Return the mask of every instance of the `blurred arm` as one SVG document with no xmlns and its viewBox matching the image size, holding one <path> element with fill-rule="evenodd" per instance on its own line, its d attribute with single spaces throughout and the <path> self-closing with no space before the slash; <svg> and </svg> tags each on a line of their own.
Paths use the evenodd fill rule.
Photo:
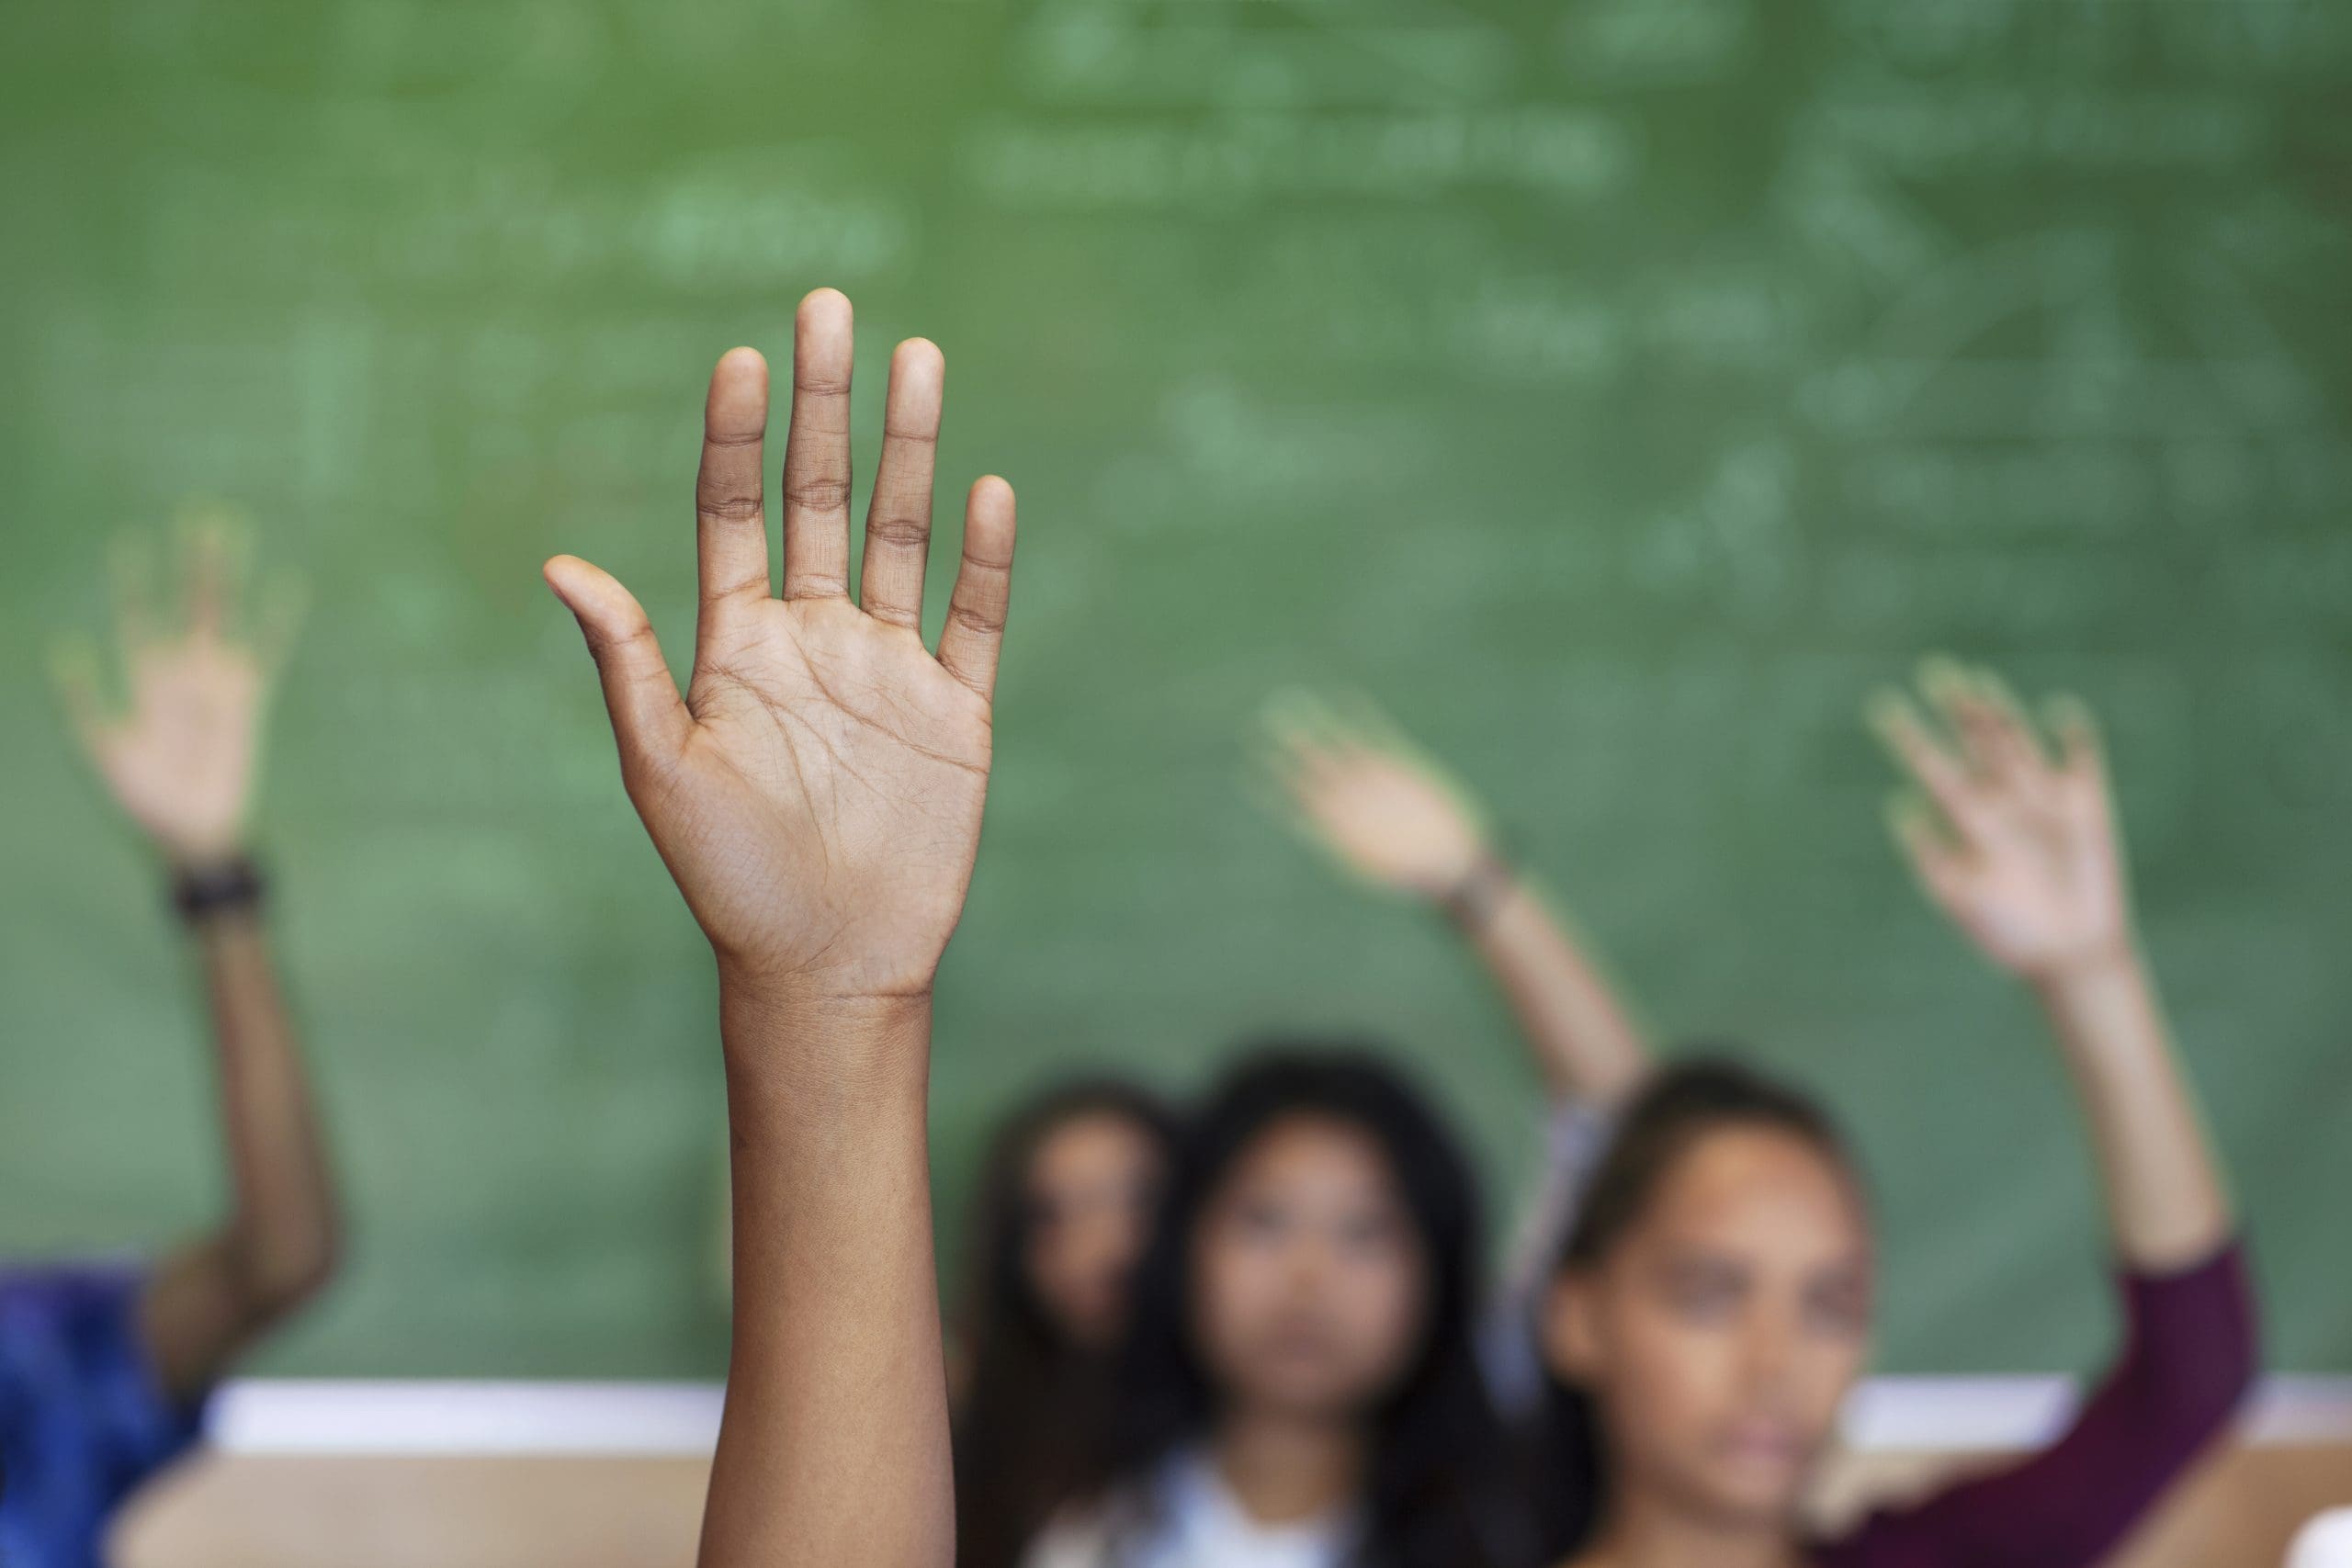
<svg viewBox="0 0 2352 1568">
<path fill-rule="evenodd" d="M 1923 686 L 1943 722 L 1940 733 L 1904 697 L 1882 696 L 1873 716 L 1889 746 L 1931 803 L 1898 803 L 1894 826 L 1927 894 L 1990 960 L 2030 985 L 2049 1019 L 2086 1112 L 2118 1253 L 2135 1270 L 2164 1272 L 2211 1258 L 2233 1229 L 2217 1166 L 2137 942 L 2104 750 L 2087 708 L 2068 700 L 2051 705 L 2052 748 L 2004 687 L 1988 673 L 1931 663 Z"/>
<path fill-rule="evenodd" d="M 1927 799 L 1896 803 L 1894 830 L 1928 895 L 1991 961 L 2026 981 L 2041 1002 L 2079 1095 L 2099 1169 L 2114 1247 L 2123 1267 L 2124 1348 L 2061 1438 L 2030 1459 L 1874 1520 L 1825 1562 L 2008 1563 L 2016 1568 L 2089 1568 L 2106 1558 L 2222 1431 L 2256 1371 L 2256 1315 L 2219 1171 L 2136 941 L 2104 754 L 2087 711 L 2073 702 L 2052 705 L 2052 750 L 2000 682 L 1984 672 L 1932 663 L 1922 683 L 1943 723 L 1935 728 L 1907 699 L 1890 694 L 1878 700 L 1873 722 Z"/>
<path fill-rule="evenodd" d="M 1596 960 L 1535 887 L 1497 855 L 1480 811 L 1464 788 L 1376 710 L 1361 702 L 1345 716 L 1317 700 L 1294 694 L 1269 705 L 1270 767 L 1298 829 L 1364 882 L 1418 897 L 1446 910 L 1478 955 L 1511 1009 L 1532 1057 L 1554 1097 L 1606 1108 L 1623 1099 L 1646 1075 L 1652 1059 L 1642 1032 Z"/>
<path fill-rule="evenodd" d="M 219 1229 L 173 1253 L 155 1269 L 141 1302 L 141 1330 L 152 1361 L 168 1392 L 187 1401 L 215 1382 L 239 1352 L 318 1292 L 334 1272 L 339 1250 L 338 1207 L 319 1119 L 293 1029 L 280 994 L 264 925 L 251 908 L 200 916 L 193 933 L 206 977 L 215 1039 L 218 1089 L 232 1196 L 231 1215 Z"/>
<path fill-rule="evenodd" d="M 60 695 L 106 790 L 179 876 L 230 886 L 232 892 L 190 918 L 209 1004 L 232 1209 L 221 1227 L 164 1258 L 152 1273 L 139 1303 L 139 1335 L 165 1392 L 186 1403 L 215 1381 L 239 1351 L 318 1291 L 333 1271 L 338 1245 L 336 1201 L 300 1048 L 283 1004 L 252 886 L 237 890 L 274 677 L 284 663 L 301 614 L 299 584 L 282 576 L 262 595 L 249 592 L 250 533 L 238 520 L 210 514 L 183 525 L 164 608 L 158 607 L 153 547 L 137 535 L 118 539 L 114 557 L 115 639 L 123 688 L 119 703 L 103 694 L 98 651 L 87 640 L 65 644 L 56 659 Z"/>
<path fill-rule="evenodd" d="M 2123 948 L 2035 978 L 2034 988 L 2058 1040 L 2081 1100 L 2099 1170 L 2111 1234 L 2121 1259 L 2135 1272 L 2164 1274 L 2209 1259 L 2233 1234 L 2233 1223 L 2211 1142 L 2171 1041 L 2149 970 L 2135 950 Z"/>
<path fill-rule="evenodd" d="M 1496 864 L 1495 871 L 1472 874 L 1498 878 L 1502 885 L 1485 911 L 1459 897 L 1449 903 L 1458 924 L 1509 1003 L 1530 1051 L 1553 1096 L 1608 1109 L 1628 1098 L 1648 1074 L 1653 1058 L 1643 1032 L 1595 959 L 1534 885 Z"/>
</svg>

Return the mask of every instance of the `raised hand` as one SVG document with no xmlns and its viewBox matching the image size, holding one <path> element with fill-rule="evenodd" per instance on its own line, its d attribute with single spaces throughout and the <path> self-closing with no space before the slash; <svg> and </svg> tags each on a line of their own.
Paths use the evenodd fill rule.
<svg viewBox="0 0 2352 1568">
<path fill-rule="evenodd" d="M 176 591 L 164 612 L 155 606 L 151 544 L 136 536 L 118 540 L 115 556 L 115 635 L 127 700 L 118 707 L 103 698 L 96 645 L 81 638 L 61 645 L 54 662 L 59 693 L 96 769 L 119 804 L 174 863 L 195 867 L 229 859 L 243 849 L 255 790 L 260 749 L 273 682 L 300 617 L 299 593 L 290 581 L 276 583 L 258 610 L 247 613 L 249 536 L 239 523 L 214 514 L 184 525 L 171 562 Z"/>
<path fill-rule="evenodd" d="M 545 578 L 580 622 L 600 671 L 629 796 L 729 976 L 826 998 L 923 996 L 961 910 L 977 851 L 990 759 L 991 693 L 1008 599 L 1015 526 L 1013 493 L 1001 479 L 981 479 L 967 497 L 961 563 L 935 657 L 919 630 L 944 365 L 936 346 L 919 339 L 900 344 L 892 359 L 882 451 L 865 534 L 860 599 L 850 598 L 852 309 L 839 292 L 817 290 L 798 309 L 783 494 L 783 596 L 772 594 L 763 482 L 769 373 L 758 353 L 739 347 L 721 358 L 710 380 L 697 500 L 700 604 L 692 680 L 682 700 L 644 611 L 619 581 L 573 556 L 548 560 Z"/>
<path fill-rule="evenodd" d="M 2054 751 L 1995 677 L 1938 660 L 1924 668 L 1920 686 L 1939 722 L 1933 723 L 1900 693 L 1883 693 L 1871 703 L 1871 724 L 1927 799 L 1899 798 L 1891 818 L 1895 835 L 1928 893 L 1994 962 L 2029 979 L 2043 981 L 2131 953 L 2132 940 L 2129 897 L 2103 754 L 2091 716 L 2079 702 L 2059 699 L 2045 706 Z"/>
<path fill-rule="evenodd" d="M 1295 822 L 1352 873 L 1375 884 L 1425 897 L 1442 899 L 1460 888 L 1487 853 L 1487 829 L 1466 793 L 1369 703 L 1357 702 L 1349 716 L 1304 694 L 1285 694 L 1269 704 L 1263 718 L 1272 746 L 1265 764 L 1292 807 Z"/>
</svg>

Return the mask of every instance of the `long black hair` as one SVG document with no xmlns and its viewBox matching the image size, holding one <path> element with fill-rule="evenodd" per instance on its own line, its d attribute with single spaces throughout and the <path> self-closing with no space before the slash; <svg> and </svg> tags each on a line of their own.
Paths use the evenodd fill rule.
<svg viewBox="0 0 2352 1568">
<path fill-rule="evenodd" d="M 1369 1047 L 1354 1042 L 1279 1040 L 1255 1044 L 1190 1119 L 1150 1247 L 1136 1277 L 1134 1321 L 1120 1375 L 1117 1412 L 1087 1492 L 1095 1497 L 1137 1496 L 1149 1520 L 1151 1482 L 1171 1453 L 1207 1436 L 1216 1415 L 1216 1396 L 1189 1320 L 1194 1233 L 1204 1212 L 1245 1152 L 1270 1128 L 1295 1116 L 1338 1120 L 1370 1135 L 1389 1166 L 1421 1247 L 1427 1276 L 1422 1333 L 1410 1365 L 1376 1410 L 1363 1504 L 1367 1531 L 1354 1568 L 1508 1568 L 1532 1561 L 1537 1538 L 1501 1468 L 1502 1436 L 1474 1357 L 1473 1329 L 1481 1253 L 1479 1204 L 1475 1179 L 1455 1145 L 1422 1098 Z"/>
<path fill-rule="evenodd" d="M 1008 1118 L 992 1140 L 976 1187 L 957 1323 L 965 1374 L 954 1422 L 959 1568 L 1015 1568 L 1026 1545 L 1075 1487 L 1110 1416 L 1114 1359 L 1111 1351 L 1071 1344 L 1033 1287 L 1027 1264 L 1028 1245 L 1036 1217 L 1028 1188 L 1035 1155 L 1052 1134 L 1079 1119 L 1109 1115 L 1132 1124 L 1170 1159 L 1177 1139 L 1177 1119 L 1165 1102 L 1147 1089 L 1121 1079 L 1091 1078 L 1066 1082 L 1035 1097 Z"/>
<path fill-rule="evenodd" d="M 1554 1276 L 1599 1268 L 1642 1217 L 1672 1170 L 1705 1136 L 1728 1129 L 1761 1129 L 1792 1135 L 1860 1184 L 1857 1167 L 1831 1114 L 1809 1095 L 1712 1051 L 1661 1067 L 1621 1112 L 1611 1142 L 1588 1180 L 1576 1218 L 1556 1255 Z M 1555 1376 L 1538 1442 L 1546 1556 L 1556 1560 L 1584 1549 L 1600 1527 L 1611 1480 L 1601 1427 L 1591 1396 Z"/>
</svg>

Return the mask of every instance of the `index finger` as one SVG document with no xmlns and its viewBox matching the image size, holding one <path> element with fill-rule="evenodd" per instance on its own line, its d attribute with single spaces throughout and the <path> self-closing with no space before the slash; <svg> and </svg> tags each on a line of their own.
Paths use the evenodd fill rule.
<svg viewBox="0 0 2352 1568">
<path fill-rule="evenodd" d="M 1908 700 L 1889 691 L 1873 697 L 1869 709 L 1870 723 L 1898 763 L 1914 777 L 1953 825 L 1966 831 L 1982 826 L 1982 807 L 1964 765 L 1929 728 Z"/>
<path fill-rule="evenodd" d="M 767 363 L 756 350 L 741 346 L 729 351 L 715 366 L 707 395 L 704 436 L 695 489 L 700 614 L 697 642 L 706 640 L 729 612 L 767 598 L 770 592 L 770 568 L 763 501 L 763 439 L 768 410 L 769 382 Z"/>
</svg>

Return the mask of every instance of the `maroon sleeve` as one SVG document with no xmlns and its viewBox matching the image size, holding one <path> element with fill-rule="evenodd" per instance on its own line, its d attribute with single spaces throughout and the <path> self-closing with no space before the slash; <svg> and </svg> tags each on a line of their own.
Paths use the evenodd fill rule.
<svg viewBox="0 0 2352 1568">
<path fill-rule="evenodd" d="M 2120 1281 L 2128 1325 L 2124 1351 L 2063 1436 L 2052 1446 L 2007 1469 L 1955 1486 L 1910 1507 L 1874 1515 L 1854 1534 L 1820 1551 L 1816 1559 L 1826 1568 L 2090 1568 L 2117 1545 L 2225 1425 L 2252 1381 L 2256 1364 L 2256 1327 L 2241 1249 L 2233 1244 L 2205 1263 L 2167 1275 L 2125 1275 Z"/>
</svg>

